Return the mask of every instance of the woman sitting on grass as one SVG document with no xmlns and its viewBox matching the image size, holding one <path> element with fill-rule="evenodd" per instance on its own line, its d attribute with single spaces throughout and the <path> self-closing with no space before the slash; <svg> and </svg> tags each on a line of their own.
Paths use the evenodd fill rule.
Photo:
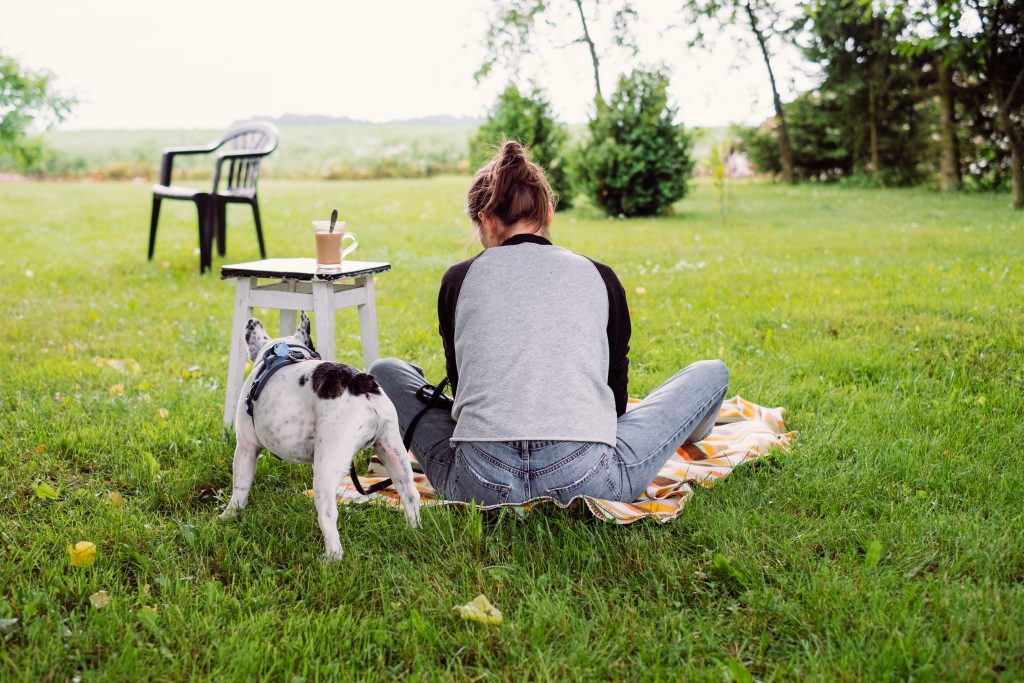
<svg viewBox="0 0 1024 683">
<path fill-rule="evenodd" d="M 428 410 L 418 422 L 411 446 L 432 485 L 447 499 L 491 505 L 551 497 L 564 505 L 578 495 L 631 502 L 641 494 L 682 442 L 703 439 L 711 429 L 727 389 L 728 372 L 721 360 L 695 362 L 673 376 L 626 413 L 630 322 L 624 289 L 611 268 L 551 243 L 549 230 L 555 198 L 543 170 L 529 159 L 521 144 L 510 140 L 474 176 L 465 207 L 485 250 L 476 256 L 451 267 L 443 277 L 438 302 L 439 324 L 454 401 L 453 410 Z M 397 359 L 382 359 L 369 368 L 396 406 L 403 435 L 423 406 L 416 393 L 426 382 L 420 368 Z"/>
</svg>

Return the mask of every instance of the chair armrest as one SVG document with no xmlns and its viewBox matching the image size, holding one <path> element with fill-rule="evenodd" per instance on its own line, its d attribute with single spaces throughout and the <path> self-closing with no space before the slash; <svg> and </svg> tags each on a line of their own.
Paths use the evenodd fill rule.
<svg viewBox="0 0 1024 683">
<path fill-rule="evenodd" d="M 207 154 L 214 151 L 220 146 L 219 143 L 213 143 L 203 146 L 190 146 L 170 147 L 166 148 L 162 151 L 162 155 L 160 177 L 160 184 L 167 186 L 171 185 L 171 180 L 173 160 L 174 156 L 185 155 Z"/>
<path fill-rule="evenodd" d="M 242 150 L 222 152 L 218 154 L 218 164 L 227 159 L 260 158 L 269 155 L 274 149 L 266 149 L 264 150 Z"/>
<path fill-rule="evenodd" d="M 163 150 L 163 154 L 173 156 L 177 155 L 198 154 L 208 153 L 214 151 L 220 146 L 217 142 L 202 146 L 190 146 L 168 147 Z"/>
</svg>

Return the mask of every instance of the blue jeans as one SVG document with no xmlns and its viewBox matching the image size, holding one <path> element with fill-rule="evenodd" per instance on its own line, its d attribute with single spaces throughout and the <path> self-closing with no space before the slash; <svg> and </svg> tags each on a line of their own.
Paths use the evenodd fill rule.
<svg viewBox="0 0 1024 683">
<path fill-rule="evenodd" d="M 542 441 L 470 442 L 449 443 L 456 424 L 447 410 L 437 408 L 424 414 L 415 431 L 411 446 L 433 487 L 448 500 L 473 501 L 483 505 L 524 502 L 541 497 L 551 497 L 564 504 L 579 496 L 630 502 L 638 497 L 682 443 L 701 440 L 710 432 L 728 387 L 729 372 L 721 360 L 699 361 L 681 370 L 618 419 L 616 446 L 592 442 Z M 425 406 L 416 398 L 416 391 L 426 383 L 420 368 L 396 359 L 379 359 L 369 369 L 396 407 L 403 437 L 411 421 Z"/>
</svg>

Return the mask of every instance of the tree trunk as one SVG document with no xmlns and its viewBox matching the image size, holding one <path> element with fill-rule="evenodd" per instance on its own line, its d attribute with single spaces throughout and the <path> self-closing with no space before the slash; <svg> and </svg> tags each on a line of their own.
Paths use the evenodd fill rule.
<svg viewBox="0 0 1024 683">
<path fill-rule="evenodd" d="M 939 55 L 936 61 L 938 103 L 939 107 L 939 138 L 940 148 L 939 171 L 939 187 L 942 192 L 952 192 L 960 189 L 961 182 L 958 147 L 956 132 L 955 107 L 953 89 L 952 72 L 945 60 L 945 55 Z"/>
<path fill-rule="evenodd" d="M 868 112 L 870 168 L 870 173 L 872 180 L 875 184 L 879 184 L 880 163 L 878 143 L 878 132 L 877 113 L 876 94 L 873 80 L 868 82 Z"/>
<path fill-rule="evenodd" d="M 599 68 L 599 61 L 595 45 L 590 36 L 582 3 L 582 0 L 575 0 L 581 20 L 583 35 L 582 39 L 587 45 L 589 49 L 591 58 L 594 76 L 596 92 L 596 99 L 603 105 L 604 101 L 601 88 Z"/>
<path fill-rule="evenodd" d="M 1012 107 L 1024 87 L 1024 72 L 1020 72 L 1004 98 L 997 79 L 990 75 L 989 79 L 992 94 L 996 104 L 1000 123 L 1004 133 L 1007 137 L 1011 154 L 1011 173 L 1013 206 L 1017 209 L 1024 209 L 1024 132 L 1018 129 L 1012 117 Z"/>
<path fill-rule="evenodd" d="M 759 46 L 768 72 L 773 98 L 775 112 L 779 127 L 778 132 L 780 159 L 783 179 L 788 183 L 793 184 L 796 180 L 794 170 L 793 156 L 781 98 L 778 91 L 764 35 L 758 26 L 755 15 L 748 1 L 744 6 L 750 25 Z"/>
<path fill-rule="evenodd" d="M 1012 198 L 1014 209 L 1024 209 L 1024 138 L 1016 128 L 1010 115 L 1009 107 L 1000 102 L 999 109 L 999 116 L 1003 130 L 1008 139 L 1011 155 L 1011 168 Z"/>
</svg>

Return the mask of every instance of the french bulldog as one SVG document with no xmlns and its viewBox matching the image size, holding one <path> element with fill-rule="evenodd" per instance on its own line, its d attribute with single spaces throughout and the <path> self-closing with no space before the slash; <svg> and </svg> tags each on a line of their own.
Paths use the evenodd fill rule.
<svg viewBox="0 0 1024 683">
<path fill-rule="evenodd" d="M 401 438 L 396 409 L 372 376 L 347 365 L 319 360 L 313 348 L 309 319 L 303 311 L 296 334 L 272 340 L 258 319 L 248 319 L 243 336 L 253 368 L 242 388 L 235 419 L 236 443 L 232 468 L 232 495 L 221 519 L 234 517 L 245 507 L 255 472 L 258 454 L 262 448 L 284 461 L 312 465 L 314 501 L 328 559 L 340 559 L 343 555 L 337 525 L 336 491 L 349 472 L 354 455 L 371 443 L 394 482 L 410 525 L 419 527 L 419 494 L 414 484 L 410 460 Z M 268 378 L 261 383 L 264 366 L 275 367 Z M 259 389 L 253 393 L 254 381 Z"/>
</svg>

